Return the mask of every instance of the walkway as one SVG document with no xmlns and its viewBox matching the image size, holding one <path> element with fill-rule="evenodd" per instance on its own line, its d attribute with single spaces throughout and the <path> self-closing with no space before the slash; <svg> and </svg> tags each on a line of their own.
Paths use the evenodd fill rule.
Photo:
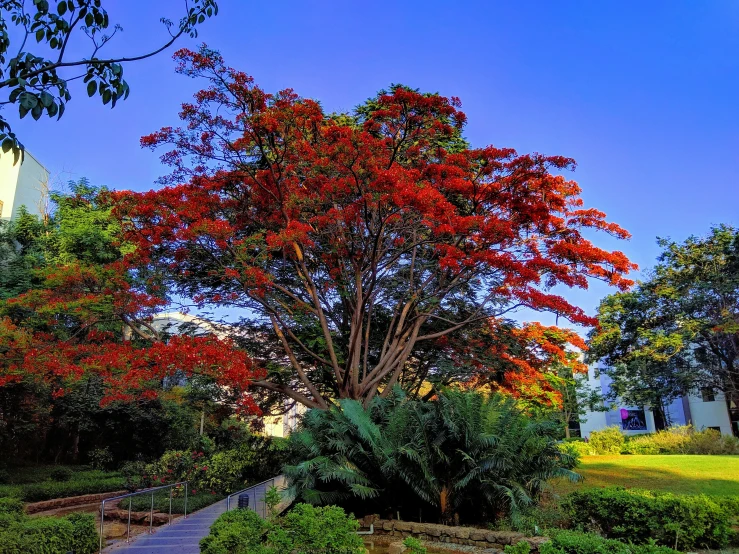
<svg viewBox="0 0 739 554">
<path fill-rule="evenodd" d="M 168 553 L 187 554 L 200 554 L 199 540 L 209 534 L 210 525 L 226 510 L 226 501 L 224 500 L 185 517 L 181 517 L 173 521 L 172 525 L 166 525 L 156 528 L 152 535 L 145 533 L 134 537 L 128 545 L 124 541 L 106 548 L 103 552 L 113 554 L 164 554 Z"/>
<path fill-rule="evenodd" d="M 210 526 L 227 509 L 227 501 L 223 500 L 208 507 L 193 513 L 186 518 L 179 517 L 170 525 L 164 525 L 155 529 L 153 534 L 144 533 L 134 537 L 129 544 L 122 541 L 106 548 L 103 553 L 110 554 L 200 554 L 199 540 L 209 534 Z M 248 490 L 250 508 L 260 515 L 264 517 L 267 511 L 264 502 L 266 491 L 274 484 L 281 489 L 286 485 L 284 476 L 278 476 L 274 479 L 255 486 Z M 289 498 L 285 498 L 278 506 L 279 513 L 290 504 Z M 237 509 L 238 497 L 231 497 L 231 509 Z"/>
</svg>

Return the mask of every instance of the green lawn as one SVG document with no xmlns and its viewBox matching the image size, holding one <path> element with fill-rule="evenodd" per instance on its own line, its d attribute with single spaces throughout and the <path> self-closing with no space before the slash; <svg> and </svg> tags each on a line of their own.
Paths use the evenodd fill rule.
<svg viewBox="0 0 739 554">
<path fill-rule="evenodd" d="M 562 494 L 583 488 L 613 486 L 623 486 L 629 488 L 639 488 L 694 495 L 703 493 L 712 496 L 739 496 L 739 456 L 685 455 L 616 455 L 612 456 L 583 456 L 581 465 L 575 470 L 585 478 L 583 482 L 575 484 L 561 481 L 554 483 L 555 492 Z"/>
</svg>

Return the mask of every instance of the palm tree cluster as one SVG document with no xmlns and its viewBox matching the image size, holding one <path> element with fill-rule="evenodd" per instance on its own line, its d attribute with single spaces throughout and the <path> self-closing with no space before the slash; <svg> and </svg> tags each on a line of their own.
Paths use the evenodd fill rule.
<svg viewBox="0 0 739 554">
<path fill-rule="evenodd" d="M 531 420 L 522 413 L 511 398 L 468 391 L 447 390 L 430 402 L 411 400 L 397 389 L 386 398 L 375 398 L 365 409 L 359 401 L 345 399 L 329 410 L 312 410 L 304 417 L 302 429 L 290 437 L 295 459 L 303 461 L 285 468 L 294 494 L 304 501 L 316 504 L 341 504 L 358 514 L 373 513 L 413 520 L 452 522 L 490 521 L 503 516 L 515 516 L 538 499 L 547 481 L 553 477 L 580 478 L 573 470 L 576 461 L 558 448 L 556 424 Z"/>
</svg>

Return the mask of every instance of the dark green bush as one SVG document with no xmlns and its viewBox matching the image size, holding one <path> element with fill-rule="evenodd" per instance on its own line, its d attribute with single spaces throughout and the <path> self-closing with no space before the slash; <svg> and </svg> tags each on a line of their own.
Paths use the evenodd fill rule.
<svg viewBox="0 0 739 554">
<path fill-rule="evenodd" d="M 0 528 L 0 554 L 66 554 L 71 551 L 77 554 L 92 554 L 97 551 L 98 543 L 98 536 L 95 529 L 94 516 L 87 514 L 73 514 L 64 518 L 45 517 L 35 518 L 22 517 Z"/>
<path fill-rule="evenodd" d="M 50 474 L 51 479 L 56 482 L 64 482 L 68 481 L 72 478 L 73 474 L 71 470 L 65 467 L 61 466 L 53 469 Z"/>
<path fill-rule="evenodd" d="M 420 511 L 425 520 L 476 522 L 494 520 L 505 513 L 518 512 L 537 501 L 547 481 L 554 477 L 579 478 L 572 470 L 576 463 L 575 457 L 561 450 L 556 440 L 559 430 L 556 425 L 532 420 L 519 410 L 512 399 L 497 395 L 489 396 L 477 392 L 445 391 L 435 401 L 425 402 L 408 399 L 397 389 L 387 398 L 375 397 L 367 408 L 355 400 L 342 400 L 329 410 L 311 410 L 304 416 L 302 429 L 290 437 L 294 458 L 300 462 L 283 467 L 297 498 L 312 504 L 340 504 L 349 510 L 366 513 L 400 513 L 417 517 Z"/>
<path fill-rule="evenodd" d="M 197 491 L 197 494 L 188 494 L 187 505 L 187 512 L 191 513 L 206 507 L 224 498 L 224 495 L 211 493 L 210 491 Z M 168 513 L 169 507 L 169 493 L 166 491 L 155 493 L 154 504 L 155 510 L 164 513 Z M 135 511 L 149 511 L 151 506 L 151 495 L 140 495 L 132 498 L 132 509 Z M 176 497 L 172 498 L 172 514 L 183 514 L 185 506 L 184 499 L 184 490 L 179 490 Z M 123 500 L 123 506 L 127 509 L 127 500 Z"/>
<path fill-rule="evenodd" d="M 696 549 L 721 548 L 727 545 L 730 537 L 730 514 L 724 504 L 706 496 L 680 496 L 668 493 L 615 488 L 591 489 L 572 493 L 564 499 L 562 506 L 574 526 L 587 530 L 594 530 L 609 538 L 644 544 L 654 541 L 659 545 L 670 546 L 680 549 Z"/>
<path fill-rule="evenodd" d="M 20 499 L 29 502 L 42 501 L 51 499 L 115 491 L 124 489 L 124 479 L 121 477 L 108 477 L 108 478 L 97 480 L 79 480 L 75 479 L 65 482 L 48 482 L 24 485 L 19 490 Z"/>
<path fill-rule="evenodd" d="M 652 543 L 639 545 L 629 544 L 616 540 L 604 538 L 595 534 L 560 530 L 549 533 L 551 541 L 541 545 L 539 549 L 540 554 L 677 554 L 676 550 L 663 546 L 658 546 Z M 514 554 L 526 554 L 520 550 L 513 551 L 506 547 L 504 552 Z M 515 547 L 519 547 L 522 543 L 518 543 Z"/>
<path fill-rule="evenodd" d="M 319 508 L 304 504 L 298 504 L 284 516 L 269 521 L 263 520 L 250 510 L 236 510 L 225 513 L 211 526 L 210 534 L 200 541 L 201 554 L 283 554 L 287 552 L 309 553 L 318 552 L 325 554 L 360 554 L 365 552 L 361 538 L 355 533 L 359 527 L 358 522 L 344 512 L 340 507 L 330 506 Z"/>
<path fill-rule="evenodd" d="M 19 515 L 24 513 L 24 505 L 22 501 L 16 498 L 0 498 L 0 514 L 12 514 Z"/>
<path fill-rule="evenodd" d="M 11 482 L 11 477 L 9 472 L 5 469 L 0 468 L 0 484 L 6 484 Z"/>
</svg>

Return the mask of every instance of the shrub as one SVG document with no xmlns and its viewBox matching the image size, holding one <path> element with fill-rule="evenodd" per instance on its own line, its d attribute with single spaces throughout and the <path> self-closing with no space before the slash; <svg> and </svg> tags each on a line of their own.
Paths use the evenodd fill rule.
<svg viewBox="0 0 739 554">
<path fill-rule="evenodd" d="M 403 545 L 409 550 L 405 551 L 409 554 L 427 554 L 427 550 L 417 538 L 409 536 L 403 541 Z"/>
<path fill-rule="evenodd" d="M 574 441 L 570 442 L 564 442 L 559 445 L 560 449 L 565 453 L 571 456 L 579 463 L 580 458 L 583 456 L 589 456 L 594 454 L 594 453 L 589 443 L 581 441 Z"/>
<path fill-rule="evenodd" d="M 511 545 L 505 545 L 504 550 L 505 554 L 527 554 L 531 551 L 531 547 L 529 543 L 525 541 L 520 541 L 516 543 Z"/>
<path fill-rule="evenodd" d="M 224 496 L 210 491 L 203 491 L 196 489 L 196 494 L 188 493 L 187 506 L 187 512 L 188 514 L 206 507 L 224 498 Z M 169 493 L 167 489 L 154 494 L 154 504 L 155 510 L 164 513 L 168 513 L 169 509 Z M 140 495 L 132 498 L 131 502 L 133 511 L 149 511 L 151 506 L 151 495 Z M 184 489 L 180 490 L 175 490 L 172 501 L 172 514 L 183 514 L 185 510 Z M 124 499 L 125 509 L 129 506 Z"/>
<path fill-rule="evenodd" d="M 88 456 L 90 464 L 93 469 L 101 470 L 109 468 L 115 459 L 107 446 L 103 448 L 95 448 L 88 453 Z"/>
<path fill-rule="evenodd" d="M 73 514 L 64 518 L 45 517 L 35 518 L 24 517 L 0 528 L 0 554 L 66 554 L 71 551 L 77 554 L 92 554 L 97 551 L 98 543 L 98 536 L 95 529 L 94 516 L 87 514 Z"/>
<path fill-rule="evenodd" d="M 11 482 L 11 479 L 10 474 L 6 469 L 0 468 L 0 484 L 6 484 Z"/>
<path fill-rule="evenodd" d="M 732 436 L 722 436 L 718 431 L 711 429 L 696 431 L 693 427 L 689 426 L 676 426 L 653 434 L 636 437 L 627 440 L 621 450 L 622 454 L 684 454 L 707 455 L 730 455 L 739 454 L 739 439 Z"/>
<path fill-rule="evenodd" d="M 24 514 L 24 505 L 22 501 L 16 498 L 0 498 L 0 514 L 5 514 L 20 515 Z"/>
<path fill-rule="evenodd" d="M 59 467 L 53 469 L 50 474 L 51 480 L 58 482 L 64 482 L 69 481 L 72 477 L 72 471 L 65 467 Z"/>
<path fill-rule="evenodd" d="M 593 431 L 590 435 L 588 443 L 590 449 L 593 453 L 598 455 L 615 454 L 619 454 L 623 446 L 625 440 L 625 436 L 617 426 L 612 426 L 598 431 Z"/>
<path fill-rule="evenodd" d="M 117 476 L 111 476 L 99 479 L 80 479 L 76 478 L 70 481 L 64 482 L 48 482 L 25 485 L 17 489 L 17 493 L 21 499 L 28 502 L 32 502 L 66 497 L 115 491 L 120 490 L 124 488 L 124 478 Z"/>
<path fill-rule="evenodd" d="M 201 554 L 282 554 L 286 552 L 315 552 L 353 554 L 363 554 L 364 550 L 362 539 L 356 532 L 359 528 L 359 523 L 336 506 L 316 507 L 304 504 L 298 504 L 284 516 L 268 522 L 262 519 L 250 510 L 237 510 L 228 512 L 219 517 L 211 527 L 210 534 L 201 540 Z"/>
<path fill-rule="evenodd" d="M 595 534 L 572 531 L 559 530 L 550 533 L 550 541 L 540 545 L 539 550 L 540 554 L 679 554 L 674 550 L 668 547 L 651 544 L 637 545 L 629 544 L 616 540 L 603 538 Z M 521 551 L 509 550 L 510 546 L 505 548 L 506 553 L 517 554 L 525 554 Z M 516 547 L 526 543 L 519 542 Z"/>
<path fill-rule="evenodd" d="M 574 492 L 566 497 L 562 505 L 573 525 L 585 529 L 594 528 L 606 537 L 642 544 L 646 544 L 653 540 L 660 545 L 686 549 L 725 547 L 730 537 L 730 517 L 725 504 L 704 496 L 679 496 L 674 494 L 616 488 L 604 488 Z"/>
</svg>

